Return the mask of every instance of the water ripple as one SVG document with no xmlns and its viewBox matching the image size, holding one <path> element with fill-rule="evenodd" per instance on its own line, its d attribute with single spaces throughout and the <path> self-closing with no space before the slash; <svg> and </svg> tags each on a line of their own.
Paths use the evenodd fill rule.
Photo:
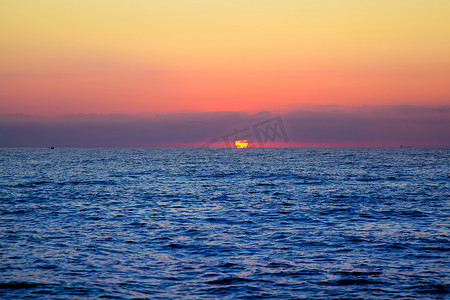
<svg viewBox="0 0 450 300">
<path fill-rule="evenodd" d="M 231 299 L 447 299 L 450 293 L 448 254 L 450 247 L 450 170 L 449 149 L 409 149 L 248 149 L 244 152 L 225 149 L 42 149 L 0 149 L 0 298 L 5 299 L 32 298 L 59 299 L 99 298 L 124 299 L 222 298 Z"/>
</svg>

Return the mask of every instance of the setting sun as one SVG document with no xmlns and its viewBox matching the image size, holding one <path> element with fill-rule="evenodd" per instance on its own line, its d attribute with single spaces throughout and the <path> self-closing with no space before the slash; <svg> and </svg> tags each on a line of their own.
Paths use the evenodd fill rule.
<svg viewBox="0 0 450 300">
<path fill-rule="evenodd" d="M 236 148 L 247 148 L 248 144 L 248 141 L 246 140 L 238 140 L 235 142 Z"/>
</svg>

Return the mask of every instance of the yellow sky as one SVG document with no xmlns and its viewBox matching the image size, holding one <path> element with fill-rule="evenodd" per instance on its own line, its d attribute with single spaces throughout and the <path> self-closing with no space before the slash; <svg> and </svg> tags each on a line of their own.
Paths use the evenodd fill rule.
<svg viewBox="0 0 450 300">
<path fill-rule="evenodd" d="M 385 95 L 386 102 L 408 102 L 407 84 L 425 82 L 419 92 L 421 98 L 426 98 L 427 90 L 438 105 L 450 100 L 450 89 L 441 83 L 450 78 L 450 1 L 438 0 L 341 0 L 229 0 L 225 1 L 213 0 L 90 0 L 0 0 L 0 62 L 2 66 L 0 87 L 11 87 L 1 95 L 4 105 L 0 105 L 1 112 L 7 110 L 12 101 L 39 101 L 12 87 L 28 85 L 30 76 L 63 76 L 67 73 L 92 76 L 97 75 L 95 84 L 106 87 L 109 82 L 121 82 L 123 72 L 131 74 L 143 92 L 136 97 L 136 106 L 148 110 L 152 107 L 164 107 L 155 97 L 171 99 L 172 105 L 167 110 L 192 108 L 209 110 L 204 99 L 225 99 L 227 87 L 235 89 L 233 97 L 249 104 L 236 109 L 258 109 L 258 103 L 272 103 L 293 104 L 297 101 L 323 104 L 352 99 L 348 104 L 370 104 L 373 100 L 363 93 L 359 97 L 352 86 L 376 88 L 372 83 L 385 75 L 387 82 L 377 86 L 381 89 L 395 86 L 396 81 L 405 91 L 405 95 Z M 154 94 L 144 88 L 150 73 L 164 74 L 165 91 Z M 297 89 L 295 83 L 311 81 L 313 87 L 337 85 L 325 98 L 304 87 Z M 63 99 L 64 93 L 73 93 L 73 89 L 62 90 L 56 95 L 29 85 L 35 95 L 41 92 L 51 98 Z M 109 100 L 101 97 L 101 87 L 95 93 L 82 95 L 101 105 Z M 274 98 L 265 98 L 254 91 L 259 88 L 258 80 L 264 86 L 272 82 L 273 90 L 263 90 L 263 94 L 272 93 Z M 136 85 L 124 84 L 123 97 L 134 96 Z M 227 105 L 215 109 L 233 109 L 234 101 Z M 245 90 L 244 80 L 248 80 L 249 89 Z M 207 84 L 206 91 L 199 91 Z M 194 97 L 199 101 L 195 107 Z M 111 102 L 120 102 L 119 97 Z"/>
</svg>

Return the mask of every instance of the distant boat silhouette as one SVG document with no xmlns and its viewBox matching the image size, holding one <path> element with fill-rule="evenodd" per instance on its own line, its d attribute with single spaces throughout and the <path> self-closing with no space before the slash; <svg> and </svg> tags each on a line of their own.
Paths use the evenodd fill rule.
<svg viewBox="0 0 450 300">
<path fill-rule="evenodd" d="M 54 146 L 50 146 L 49 148 L 51 149 L 55 149 Z"/>
<path fill-rule="evenodd" d="M 412 148 L 412 146 L 404 145 L 400 145 L 400 148 Z"/>
</svg>

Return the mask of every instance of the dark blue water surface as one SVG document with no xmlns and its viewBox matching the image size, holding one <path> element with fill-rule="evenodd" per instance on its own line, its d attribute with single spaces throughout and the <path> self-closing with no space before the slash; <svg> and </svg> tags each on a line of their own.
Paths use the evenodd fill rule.
<svg viewBox="0 0 450 300">
<path fill-rule="evenodd" d="M 450 149 L 372 149 L 357 148 L 353 149 L 6 149 L 0 150 L 0 297 L 10 299 L 20 298 L 81 299 L 113 298 L 302 299 L 415 299 L 448 299 L 450 294 Z"/>
</svg>

